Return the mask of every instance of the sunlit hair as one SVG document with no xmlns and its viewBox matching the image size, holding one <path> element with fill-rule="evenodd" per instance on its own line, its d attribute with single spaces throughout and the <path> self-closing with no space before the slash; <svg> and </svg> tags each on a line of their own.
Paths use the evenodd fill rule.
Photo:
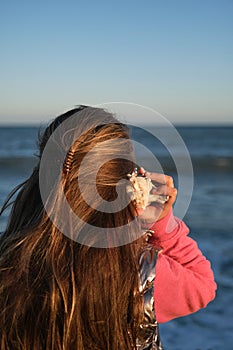
<svg viewBox="0 0 233 350">
<path fill-rule="evenodd" d="M 137 330 L 143 316 L 142 307 L 142 299 L 139 293 L 139 259 L 142 241 L 140 238 L 129 243 L 111 248 L 95 248 L 95 243 L 98 239 L 98 228 L 116 228 L 116 233 L 109 234 L 110 246 L 117 238 L 117 228 L 134 220 L 135 212 L 132 202 L 118 212 L 114 207 L 116 198 L 125 194 L 124 186 L 116 191 L 116 186 L 122 179 L 127 180 L 127 174 L 135 168 L 135 161 L 113 156 L 120 153 L 114 142 L 114 147 L 109 147 L 108 140 L 122 140 L 129 140 L 128 129 L 110 114 L 100 109 L 81 106 L 58 117 L 48 126 L 40 140 L 39 147 L 39 161 L 32 174 L 24 183 L 13 191 L 3 206 L 2 213 L 7 207 L 12 197 L 18 192 L 13 204 L 7 227 L 0 240 L 0 348 L 12 350 L 46 349 L 57 350 L 99 350 L 136 349 Z M 71 127 L 64 136 L 61 132 L 58 147 L 67 153 L 62 166 L 62 176 L 54 182 L 53 196 L 49 210 L 45 210 L 41 197 L 39 182 L 39 173 L 41 158 L 51 136 L 60 125 L 75 114 L 79 115 L 77 127 L 80 137 L 72 140 L 71 145 L 67 150 L 67 141 L 72 133 Z M 84 222 L 81 226 L 72 224 L 68 217 L 64 229 L 70 231 L 65 234 L 51 220 L 50 212 L 55 218 L 62 214 L 63 192 L 71 208 Z M 79 187 L 78 180 L 82 160 L 98 144 L 101 151 L 95 153 L 94 158 L 86 161 L 82 175 L 87 177 L 86 195 L 95 205 L 95 209 L 87 204 Z M 113 206 L 114 211 L 110 214 L 98 209 L 98 202 L 94 196 L 94 186 L 103 199 Z M 96 185 L 88 181 L 98 161 L 103 159 L 107 152 L 113 159 L 103 163 L 97 174 Z M 90 232 L 93 245 L 80 244 L 79 238 L 88 234 L 86 224 L 92 225 Z M 140 228 L 135 224 L 135 232 L 125 232 L 136 237 Z M 133 150 L 125 149 L 126 154 Z M 55 162 L 60 160 L 50 158 Z"/>
</svg>

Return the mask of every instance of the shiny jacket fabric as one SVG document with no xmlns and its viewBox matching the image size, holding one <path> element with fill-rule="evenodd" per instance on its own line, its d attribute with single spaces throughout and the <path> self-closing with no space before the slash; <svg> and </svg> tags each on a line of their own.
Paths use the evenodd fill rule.
<svg viewBox="0 0 233 350">
<path fill-rule="evenodd" d="M 155 312 L 154 307 L 154 290 L 155 268 L 157 260 L 158 254 L 158 250 L 154 249 L 156 248 L 148 243 L 147 243 L 141 255 L 139 265 L 140 263 L 140 292 L 144 297 L 144 319 L 142 324 L 140 324 L 138 332 L 138 337 L 136 345 L 136 350 L 163 350 L 163 348 L 160 339 L 158 324 L 156 320 Z"/>
</svg>

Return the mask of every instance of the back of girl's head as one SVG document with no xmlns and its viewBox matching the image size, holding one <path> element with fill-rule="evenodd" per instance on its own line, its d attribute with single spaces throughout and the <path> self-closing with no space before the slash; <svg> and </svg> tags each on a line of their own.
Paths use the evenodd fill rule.
<svg viewBox="0 0 233 350">
<path fill-rule="evenodd" d="M 39 141 L 39 161 L 32 174 L 25 183 L 14 204 L 11 217 L 7 231 L 16 231 L 39 225 L 43 217 L 47 215 L 59 229 L 69 237 L 73 235 L 74 229 L 78 235 L 84 226 L 90 230 L 91 226 L 85 223 L 100 227 L 119 227 L 126 224 L 132 219 L 134 210 L 125 191 L 127 175 L 135 168 L 132 146 L 126 126 L 121 123 L 111 114 L 99 108 L 81 106 L 59 116 L 46 128 Z"/>
<path fill-rule="evenodd" d="M 42 199 L 48 215 L 62 232 L 84 244 L 106 247 L 107 243 L 107 230 L 96 230 L 96 228 L 111 228 L 111 246 L 113 243 L 114 229 L 125 225 L 134 218 L 134 210 L 126 192 L 127 176 L 134 169 L 135 165 L 132 146 L 126 126 L 121 123 L 111 114 L 99 108 L 82 107 L 81 111 L 74 110 L 72 115 L 59 117 L 45 132 L 40 145 L 41 152 L 40 169 L 40 188 Z M 97 238 L 95 231 L 105 233 L 104 242 L 100 243 L 102 238 Z M 98 243 L 91 240 L 90 236 L 94 238 L 91 230 L 99 241 Z M 120 245 L 120 241 L 114 243 Z M 74 238 L 74 234 L 79 235 Z"/>
<path fill-rule="evenodd" d="M 132 147 L 126 127 L 111 114 L 101 109 L 82 106 L 57 117 L 46 129 L 40 140 L 40 147 L 39 161 L 31 176 L 23 185 L 14 203 L 7 228 L 0 241 L 0 272 L 1 276 L 0 299 L 0 335 L 2 349 L 92 349 L 132 349 L 135 345 L 140 314 L 141 300 L 138 290 L 138 261 L 141 248 L 138 240 L 139 228 L 134 219 L 135 210 L 126 193 L 127 175 L 135 166 Z M 136 224 L 129 227 L 130 221 Z"/>
</svg>

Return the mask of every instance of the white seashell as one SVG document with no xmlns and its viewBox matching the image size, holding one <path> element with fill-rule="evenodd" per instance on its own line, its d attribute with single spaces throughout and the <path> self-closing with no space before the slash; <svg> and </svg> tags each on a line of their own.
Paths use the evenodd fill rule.
<svg viewBox="0 0 233 350">
<path fill-rule="evenodd" d="M 133 172 L 132 174 L 128 174 L 129 179 L 131 183 L 131 185 L 126 186 L 126 190 L 132 197 L 132 199 L 135 203 L 137 208 L 141 208 L 144 209 L 153 202 L 158 202 L 156 203 L 164 204 L 169 198 L 169 197 L 165 195 L 153 194 L 150 193 L 153 187 L 154 188 L 156 189 L 156 187 L 152 182 L 150 178 L 145 177 L 141 176 L 137 176 L 137 173 Z"/>
</svg>

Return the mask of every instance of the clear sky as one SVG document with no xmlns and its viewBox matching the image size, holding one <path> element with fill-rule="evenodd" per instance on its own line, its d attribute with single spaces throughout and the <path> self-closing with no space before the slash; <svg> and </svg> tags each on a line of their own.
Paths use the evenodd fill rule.
<svg viewBox="0 0 233 350">
<path fill-rule="evenodd" d="M 94 104 L 112 101 L 132 102 L 154 108 L 174 123 L 233 123 L 233 0 L 227 0 L 92 0 L 62 0 L 27 0 L 1 0 L 0 8 L 0 123 L 14 123 L 24 122 L 37 123 L 50 119 L 77 104 Z"/>
</svg>

